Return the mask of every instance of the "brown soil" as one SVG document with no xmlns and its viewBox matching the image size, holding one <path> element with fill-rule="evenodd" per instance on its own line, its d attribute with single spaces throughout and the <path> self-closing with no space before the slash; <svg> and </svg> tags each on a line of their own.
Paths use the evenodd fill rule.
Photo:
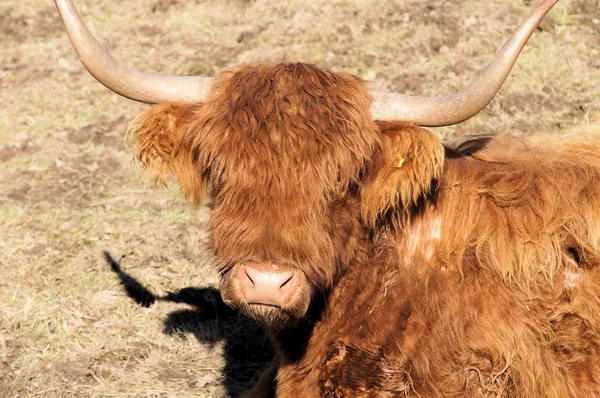
<svg viewBox="0 0 600 398">
<path fill-rule="evenodd" d="M 0 390 L 5 397 L 37 396 L 52 397 L 89 396 L 150 397 L 235 395 L 247 385 L 272 354 L 258 325 L 232 312 L 219 300 L 207 229 L 208 209 L 191 212 L 174 184 L 166 191 L 141 176 L 123 139 L 129 122 L 146 107 L 115 96 L 87 74 L 74 55 L 52 3 L 33 0 L 0 2 Z M 490 59 L 514 27 L 531 11 L 533 1 L 432 1 L 311 0 L 302 3 L 277 0 L 182 1 L 178 0 L 129 1 L 105 0 L 78 0 L 74 1 L 98 39 L 123 63 L 150 73 L 212 75 L 227 66 L 257 62 L 302 61 L 352 73 L 371 81 L 372 89 L 427 95 L 445 94 L 464 86 Z M 562 0 L 533 37 L 498 97 L 481 114 L 462 125 L 435 130 L 443 140 L 454 141 L 465 135 L 511 133 L 525 136 L 559 132 L 598 116 L 600 101 L 600 2 L 584 0 Z M 123 272 L 117 275 L 110 267 L 119 261 Z"/>
</svg>

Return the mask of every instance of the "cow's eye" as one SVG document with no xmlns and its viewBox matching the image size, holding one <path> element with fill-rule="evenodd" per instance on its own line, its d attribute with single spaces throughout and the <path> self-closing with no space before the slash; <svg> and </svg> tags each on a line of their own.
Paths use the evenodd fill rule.
<svg viewBox="0 0 600 398">
<path fill-rule="evenodd" d="M 571 258 L 572 258 L 574 262 L 578 265 L 582 264 L 581 263 L 582 257 L 580 253 L 578 248 L 572 247 L 568 247 L 566 250 L 567 255 Z"/>
</svg>

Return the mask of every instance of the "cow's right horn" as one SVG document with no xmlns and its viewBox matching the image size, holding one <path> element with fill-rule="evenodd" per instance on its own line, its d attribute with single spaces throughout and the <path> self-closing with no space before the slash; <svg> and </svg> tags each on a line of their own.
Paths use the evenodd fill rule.
<svg viewBox="0 0 600 398">
<path fill-rule="evenodd" d="M 439 97 L 412 96 L 395 93 L 388 93 L 378 92 L 374 93 L 375 100 L 371 107 L 372 116 L 376 119 L 385 120 L 398 120 L 409 121 L 421 126 L 427 126 L 431 127 L 452 125 L 467 120 L 484 109 L 497 93 L 506 79 L 521 51 L 541 21 L 559 0 L 543 0 L 507 41 L 490 64 L 483 70 L 463 89 L 453 94 Z"/>
<path fill-rule="evenodd" d="M 81 61 L 88 71 L 101 83 L 114 92 L 125 97 L 138 101 L 151 104 L 155 104 L 167 102 L 185 102 L 190 103 L 201 102 L 205 98 L 211 83 L 213 79 L 204 77 L 156 75 L 144 73 L 127 68 L 118 63 L 95 39 L 86 27 L 71 0 L 54 0 L 71 42 Z"/>
</svg>

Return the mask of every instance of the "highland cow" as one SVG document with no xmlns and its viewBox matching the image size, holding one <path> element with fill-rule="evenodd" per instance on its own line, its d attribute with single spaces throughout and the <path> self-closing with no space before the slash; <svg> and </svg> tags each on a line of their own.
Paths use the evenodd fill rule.
<svg viewBox="0 0 600 398">
<path fill-rule="evenodd" d="M 476 141 L 455 149 L 444 148 L 433 134 L 421 127 L 455 124 L 478 113 L 493 98 L 537 24 L 557 1 L 544 0 L 507 43 L 493 62 L 466 88 L 448 97 L 409 97 L 396 94 L 369 93 L 359 78 L 301 63 L 245 66 L 226 69 L 215 79 L 146 75 L 122 67 L 93 40 L 69 0 L 55 0 L 76 50 L 91 73 L 113 91 L 136 100 L 158 104 L 137 117 L 129 130 L 138 161 L 162 180 L 174 174 L 185 196 L 197 207 L 206 195 L 210 198 L 212 237 L 223 300 L 263 323 L 277 350 L 277 359 L 246 396 L 309 397 L 466 397 L 600 397 L 600 143 L 597 125 L 559 142 L 530 146 L 517 138 L 503 137 Z"/>
</svg>

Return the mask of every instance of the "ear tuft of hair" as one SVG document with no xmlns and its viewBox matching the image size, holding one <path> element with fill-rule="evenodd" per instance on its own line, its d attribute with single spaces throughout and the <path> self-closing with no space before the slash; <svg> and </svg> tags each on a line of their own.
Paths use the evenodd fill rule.
<svg viewBox="0 0 600 398">
<path fill-rule="evenodd" d="M 153 107 L 139 115 L 132 123 L 128 130 L 128 141 L 134 143 L 134 159 L 140 163 L 143 170 L 154 174 L 156 182 L 166 186 L 167 180 L 171 175 L 176 178 L 186 199 L 190 200 L 194 206 L 199 206 L 204 196 L 204 180 L 202 168 L 197 164 L 196 157 L 190 143 L 194 133 L 189 128 L 190 123 L 202 108 L 202 104 L 162 104 Z"/>
<path fill-rule="evenodd" d="M 403 122 L 389 122 L 377 121 L 382 134 L 381 147 L 374 152 L 372 164 L 367 171 L 361 187 L 361 204 L 362 218 L 369 225 L 374 227 L 381 216 L 390 210 L 396 208 L 408 208 L 418 203 L 419 199 L 430 193 L 439 179 L 443 168 L 444 154 L 444 148 L 436 137 L 429 131 L 414 125 Z"/>
</svg>

